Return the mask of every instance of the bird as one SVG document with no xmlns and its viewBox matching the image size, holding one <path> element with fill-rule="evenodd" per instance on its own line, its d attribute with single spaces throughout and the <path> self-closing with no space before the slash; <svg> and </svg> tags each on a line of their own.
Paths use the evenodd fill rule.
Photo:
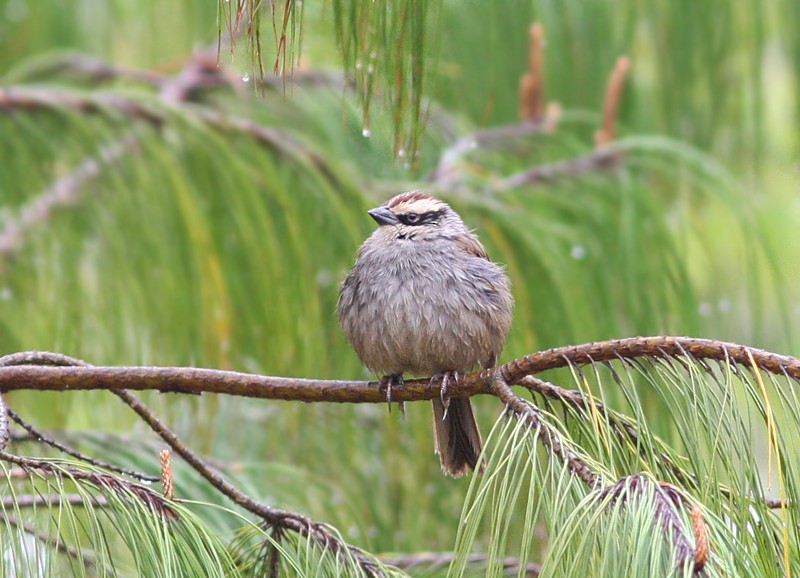
<svg viewBox="0 0 800 578">
<path fill-rule="evenodd" d="M 443 472 L 453 477 L 460 477 L 471 470 L 482 474 L 484 465 L 479 463 L 482 441 L 469 398 L 447 398 L 447 386 L 461 374 L 477 369 L 488 369 L 495 366 L 506 342 L 512 322 L 513 298 L 508 277 L 503 267 L 491 261 L 480 241 L 447 203 L 422 191 L 409 191 L 394 196 L 384 204 L 368 211 L 378 226 L 359 248 L 355 262 L 341 285 L 337 306 L 338 317 L 343 332 L 363 364 L 380 378 L 390 403 L 392 387 L 402 387 L 404 375 L 431 377 L 431 385 L 440 384 L 440 396 L 433 399 L 435 450 L 438 454 Z"/>
</svg>

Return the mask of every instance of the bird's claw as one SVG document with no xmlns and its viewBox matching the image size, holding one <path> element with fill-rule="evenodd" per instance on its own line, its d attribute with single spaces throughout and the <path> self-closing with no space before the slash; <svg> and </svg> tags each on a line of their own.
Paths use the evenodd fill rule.
<svg viewBox="0 0 800 578">
<path fill-rule="evenodd" d="M 402 389 L 404 386 L 404 381 L 402 375 L 387 375 L 382 378 L 379 383 L 379 392 L 385 393 L 387 403 L 389 408 L 391 414 L 392 392 L 393 388 Z M 403 402 L 398 402 L 398 406 L 402 414 L 405 415 Z"/>
<path fill-rule="evenodd" d="M 429 386 L 433 386 L 436 381 L 440 381 L 440 388 L 439 393 L 441 402 L 444 409 L 442 420 L 446 419 L 450 402 L 450 398 L 447 392 L 451 377 L 457 386 L 459 379 L 459 375 L 457 371 L 452 372 L 447 371 L 440 375 L 433 376 L 430 382 Z"/>
</svg>

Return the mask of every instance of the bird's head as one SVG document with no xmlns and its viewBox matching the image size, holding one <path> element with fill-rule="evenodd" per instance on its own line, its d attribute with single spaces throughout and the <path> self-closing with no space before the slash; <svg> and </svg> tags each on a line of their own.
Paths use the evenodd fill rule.
<svg viewBox="0 0 800 578">
<path fill-rule="evenodd" d="M 469 232 L 460 217 L 448 204 L 441 200 L 419 191 L 411 191 L 394 196 L 383 205 L 370 210 L 369 214 L 379 225 L 378 234 L 387 241 L 422 241 L 456 237 Z"/>
</svg>

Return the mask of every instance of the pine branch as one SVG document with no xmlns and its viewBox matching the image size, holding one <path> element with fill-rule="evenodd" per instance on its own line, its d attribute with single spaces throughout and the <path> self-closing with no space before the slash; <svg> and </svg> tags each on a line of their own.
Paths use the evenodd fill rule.
<svg viewBox="0 0 800 578">
<path fill-rule="evenodd" d="M 125 390 L 112 390 L 180 456 L 213 486 L 239 506 L 257 515 L 271 527 L 296 532 L 317 542 L 321 547 L 326 548 L 337 554 L 351 557 L 367 575 L 378 578 L 385 575 L 379 565 L 369 556 L 361 550 L 342 541 L 326 525 L 300 514 L 271 507 L 255 500 L 237 488 L 216 471 L 202 458 L 181 441 L 179 437 L 157 418 L 136 396 Z M 81 471 L 74 468 L 61 468 L 47 461 L 22 457 L 0 451 L 0 460 L 17 464 L 27 469 L 35 469 L 58 475 L 62 474 L 72 478 L 85 480 L 97 486 L 113 490 L 123 488 L 136 495 L 155 510 L 171 516 L 176 515 L 169 503 L 171 492 L 166 492 L 163 498 L 148 488 L 136 485 L 110 475 Z M 93 368 L 83 360 L 56 353 L 40 352 L 25 352 L 0 358 L 0 366 L 6 367 L 21 363 L 36 364 L 41 367 L 77 367 L 87 369 Z"/>
<path fill-rule="evenodd" d="M 536 431 L 539 438 L 545 447 L 555 455 L 590 489 L 594 490 L 604 486 L 602 474 L 594 469 L 588 462 L 565 443 L 560 433 L 541 419 L 538 409 L 515 394 L 504 380 L 499 372 L 494 374 L 491 390 L 518 417 L 527 421 L 531 429 Z"/>
<path fill-rule="evenodd" d="M 706 529 L 702 519 L 702 511 L 692 508 L 694 538 L 697 542 L 697 548 L 693 547 L 690 538 L 685 529 L 679 516 L 679 511 L 687 505 L 687 500 L 676 487 L 669 484 L 656 482 L 645 474 L 622 477 L 617 482 L 602 489 L 598 494 L 600 498 L 612 498 L 606 507 L 610 509 L 619 502 L 624 504 L 634 498 L 642 500 L 649 497 L 654 507 L 653 511 L 665 538 L 671 546 L 676 558 L 678 568 L 683 567 L 689 560 L 693 562 L 693 576 L 705 576 L 704 568 L 708 554 L 708 545 L 704 542 Z"/>
<path fill-rule="evenodd" d="M 750 354 L 759 369 L 780 376 L 787 376 L 795 380 L 800 379 L 800 359 L 738 344 L 709 339 L 685 337 L 658 336 L 654 337 L 636 337 L 555 348 L 519 358 L 498 367 L 506 381 L 513 384 L 519 382 L 523 377 L 572 364 L 580 366 L 623 359 L 645 358 L 677 360 L 686 359 L 690 361 L 716 360 L 727 364 L 736 363 L 750 368 Z"/>
<path fill-rule="evenodd" d="M 34 537 L 46 546 L 54 548 L 59 552 L 73 559 L 81 559 L 86 568 L 92 570 L 95 568 L 96 560 L 90 553 L 86 552 L 79 548 L 66 543 L 59 537 L 52 536 L 50 533 L 38 530 L 34 525 L 19 520 L 13 516 L 0 513 L 0 517 L 9 524 L 18 528 L 27 534 Z"/>
<path fill-rule="evenodd" d="M 355 559 L 368 576 L 382 576 L 383 574 L 373 560 L 358 549 L 341 541 L 325 525 L 300 514 L 271 507 L 255 500 L 237 488 L 216 471 L 202 458 L 181 441 L 179 437 L 164 424 L 136 396 L 125 390 L 113 392 L 119 397 L 145 421 L 151 428 L 158 435 L 197 472 L 219 491 L 241 507 L 258 516 L 270 526 L 296 532 L 305 537 L 313 538 L 320 546 L 331 549 L 336 555 L 345 552 Z"/>
<path fill-rule="evenodd" d="M 71 171 L 34 196 L 13 215 L 5 218 L 0 229 L 0 261 L 18 251 L 31 230 L 49 219 L 55 210 L 80 203 L 87 184 L 101 176 L 108 167 L 116 164 L 138 149 L 141 135 L 133 130 L 115 142 L 100 147 L 97 154 L 86 158 Z M 226 72 L 218 63 L 217 44 L 194 53 L 178 73 L 171 76 L 152 72 L 120 68 L 100 60 L 80 55 L 71 55 L 52 64 L 50 68 L 73 71 L 97 79 L 131 78 L 148 84 L 158 90 L 158 98 L 167 107 L 174 107 L 194 99 L 202 90 L 222 86 L 229 86 L 241 96 L 245 96 L 244 83 Z M 50 88 L 10 88 L 0 88 L 0 109 L 24 109 L 29 110 L 66 108 L 89 114 L 103 114 L 104 109 L 114 110 L 158 127 L 169 123 L 168 110 L 110 93 L 95 93 L 91 96 Z M 280 130 L 253 122 L 246 118 L 228 117 L 210 108 L 182 107 L 184 111 L 218 131 L 247 133 L 259 144 L 279 154 L 303 158 L 322 172 L 330 181 L 338 183 L 338 179 L 323 159 Z M 220 45 L 230 45 L 243 33 L 242 14 L 221 41 Z M 310 74 L 310 82 L 320 82 L 319 75 Z M 48 69 L 39 72 L 46 78 Z"/>
<path fill-rule="evenodd" d="M 580 391 L 566 389 L 532 376 L 526 376 L 519 383 L 531 392 L 552 400 L 557 400 L 565 405 L 585 413 L 590 413 L 594 412 L 608 422 L 611 431 L 621 438 L 624 438 L 631 442 L 634 447 L 638 447 L 640 456 L 645 459 L 650 456 L 646 448 L 641 445 L 637 426 L 628 417 L 608 409 L 605 405 Z M 689 487 L 696 487 L 696 482 L 684 472 L 666 452 L 656 452 L 655 456 L 671 471 L 674 476 Z M 618 383 L 619 378 L 612 366 L 607 365 Z"/>
<path fill-rule="evenodd" d="M 405 554 L 389 554 L 380 557 L 384 563 L 406 570 L 424 568 L 428 573 L 447 566 L 459 555 L 454 552 L 414 552 Z M 503 572 L 509 576 L 521 576 L 532 578 L 539 576 L 541 569 L 540 564 L 530 563 L 525 563 L 518 558 L 508 557 L 502 560 Z M 480 567 L 484 566 L 490 557 L 484 554 L 477 553 L 467 556 L 467 565 Z"/>
<path fill-rule="evenodd" d="M 58 391 L 101 390 L 112 391 L 126 389 L 135 391 L 156 390 L 163 392 L 198 394 L 213 393 L 252 398 L 310 402 L 357 403 L 385 403 L 385 396 L 378 388 L 378 382 L 277 377 L 209 369 L 182 367 L 145 367 L 105 366 L 71 367 L 53 363 L 49 366 L 25 365 L 25 360 L 47 355 L 69 360 L 67 356 L 41 352 L 24 352 L 0 357 L 0 393 L 17 390 Z M 520 357 L 494 369 L 465 375 L 447 388 L 449 397 L 466 397 L 491 394 L 489 388 L 493 371 L 499 371 L 506 382 L 512 385 L 521 383 L 526 376 L 570 365 L 579 366 L 625 359 L 639 358 L 696 361 L 713 360 L 750 367 L 750 353 L 759 370 L 800 381 L 800 359 L 732 343 L 701 338 L 656 336 L 628 338 L 555 348 Z M 396 388 L 392 394 L 393 401 L 409 402 L 434 399 L 439 393 L 430 384 L 430 378 L 406 380 L 402 389 Z"/>
<path fill-rule="evenodd" d="M 101 147 L 97 155 L 85 159 L 74 168 L 71 173 L 54 181 L 50 186 L 37 194 L 17 211 L 15 216 L 4 219 L 3 226 L 0 230 L 0 260 L 8 257 L 18 251 L 31 230 L 49 219 L 54 210 L 74 205 L 81 201 L 81 194 L 87 183 L 99 177 L 105 168 L 114 164 L 131 153 L 136 148 L 137 138 L 131 134 L 110 145 Z"/>
<path fill-rule="evenodd" d="M 608 145 L 584 155 L 546 165 L 535 166 L 504 178 L 498 182 L 486 188 L 486 193 L 496 193 L 517 187 L 541 185 L 565 178 L 575 178 L 601 170 L 611 170 L 617 166 L 621 158 L 619 151 L 614 146 Z"/>
<path fill-rule="evenodd" d="M 555 130 L 561 114 L 560 106 L 553 102 L 545 112 L 543 62 L 544 31 L 539 23 L 531 25 L 529 36 L 528 71 L 522 75 L 520 83 L 519 104 L 520 124 L 484 130 L 460 139 L 442 153 L 437 169 L 427 178 L 440 190 L 454 190 L 458 187 L 457 171 L 459 161 L 471 151 L 486 147 L 493 148 L 513 137 L 533 133 L 549 133 Z M 575 178 L 594 172 L 612 170 L 617 167 L 623 158 L 621 152 L 611 144 L 616 136 L 616 125 L 622 93 L 630 64 L 628 56 L 621 56 L 617 61 L 610 75 L 603 106 L 603 126 L 595 132 L 596 151 L 547 165 L 537 165 L 499 179 L 485 187 L 484 193 L 491 194 L 523 186 L 536 186 L 567 178 Z"/>
<path fill-rule="evenodd" d="M 99 496 L 88 497 L 80 494 L 23 494 L 21 495 L 5 496 L 0 499 L 0 510 L 5 510 L 19 508 L 30 508 L 44 506 L 49 507 L 58 506 L 61 504 L 68 504 L 72 506 L 86 506 L 87 503 L 95 507 L 106 507 L 109 505 L 108 501 L 105 497 Z"/>
<path fill-rule="evenodd" d="M 124 400 L 147 424 L 212 485 L 237 504 L 260 517 L 270 527 L 298 533 L 337 553 L 356 561 L 368 575 L 382 576 L 381 566 L 366 554 L 344 542 L 324 525 L 299 514 L 270 507 L 254 500 L 236 488 L 189 448 L 128 390 L 156 390 L 197 394 L 206 392 L 258 398 L 317 402 L 322 401 L 346 403 L 384 403 L 385 395 L 375 382 L 284 378 L 205 369 L 166 367 L 95 367 L 65 355 L 43 352 L 24 352 L 0 358 L 0 393 L 24 389 L 67 391 L 101 389 L 111 391 Z M 481 394 L 497 396 L 515 415 L 527 422 L 541 444 L 589 488 L 606 496 L 618 496 L 639 483 L 634 475 L 608 484 L 608 473 L 567 440 L 559 429 L 549 424 L 537 408 L 514 393 L 509 384 L 518 384 L 577 409 L 602 412 L 621 435 L 636 441 L 637 431 L 627 418 L 609 413 L 603 405 L 577 392 L 562 389 L 532 377 L 542 371 L 567 366 L 578 367 L 614 361 L 637 364 L 641 359 L 682 364 L 688 370 L 698 365 L 712 372 L 707 360 L 722 362 L 736 374 L 761 371 L 796 380 L 800 378 L 800 359 L 720 341 L 683 337 L 638 337 L 550 349 L 519 358 L 493 369 L 464 376 L 448 390 L 450 396 L 465 397 Z M 132 492 L 156 510 L 166 513 L 172 512 L 168 502 L 150 490 L 109 475 L 62 468 L 44 460 L 35 460 L 0 452 L 0 459 L 26 468 L 86 480 L 102 488 Z M 693 564 L 697 575 L 703 575 L 708 553 L 707 545 L 694 549 L 670 510 L 682 498 L 672 486 L 661 482 L 655 496 L 660 501 L 657 509 L 664 532 L 671 535 L 678 559 Z M 431 388 L 429 379 L 407 380 L 404 387 L 393 392 L 394 401 L 406 402 L 432 399 L 439 394 L 437 388 Z M 696 542 L 700 544 L 704 527 L 695 523 Z"/>
<path fill-rule="evenodd" d="M 49 446 L 77 459 L 100 468 L 126 475 L 142 481 L 150 482 L 159 481 L 160 477 L 147 474 L 98 460 L 82 453 L 38 430 L 24 420 L 15 412 L 7 407 L 8 416 L 17 424 L 28 432 L 33 440 L 39 443 Z"/>
<path fill-rule="evenodd" d="M 0 397 L 0 451 L 4 450 L 10 440 L 10 433 L 8 419 L 8 409 L 1 395 Z"/>
<path fill-rule="evenodd" d="M 148 506 L 155 512 L 159 513 L 169 518 L 174 518 L 178 516 L 172 505 L 160 495 L 149 488 L 109 474 L 81 470 L 77 468 L 64 466 L 48 460 L 31 458 L 15 455 L 5 451 L 0 451 L 0 461 L 16 464 L 24 469 L 37 471 L 73 480 L 83 481 L 93 485 L 102 491 L 109 491 L 121 496 L 128 495 L 133 496 Z"/>
</svg>

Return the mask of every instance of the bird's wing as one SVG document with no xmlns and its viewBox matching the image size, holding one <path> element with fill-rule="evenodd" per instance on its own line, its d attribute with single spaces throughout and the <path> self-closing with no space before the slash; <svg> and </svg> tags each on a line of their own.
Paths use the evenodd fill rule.
<svg viewBox="0 0 800 578">
<path fill-rule="evenodd" d="M 469 235 L 462 235 L 456 238 L 456 242 L 459 247 L 468 254 L 474 256 L 491 261 L 484 247 L 478 239 L 478 238 L 471 234 Z"/>
</svg>

